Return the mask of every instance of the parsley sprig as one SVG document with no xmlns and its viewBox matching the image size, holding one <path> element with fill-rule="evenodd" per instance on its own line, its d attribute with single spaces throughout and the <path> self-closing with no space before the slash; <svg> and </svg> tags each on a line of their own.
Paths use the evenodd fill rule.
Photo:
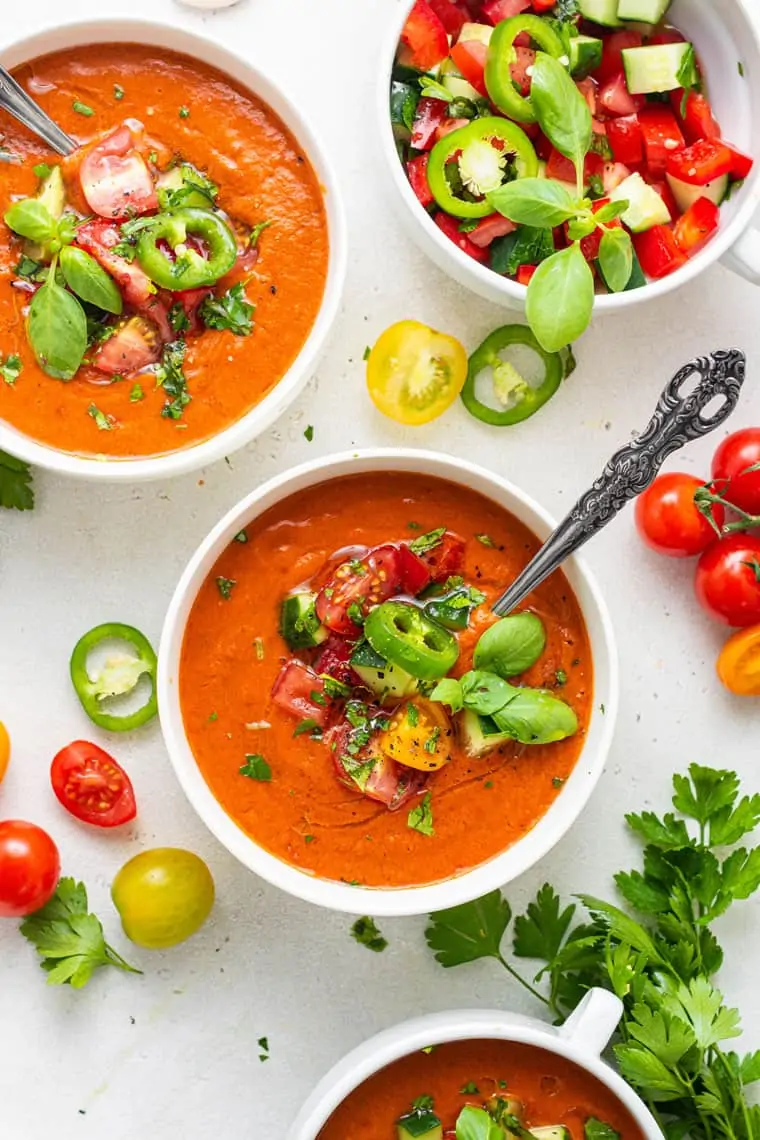
<svg viewBox="0 0 760 1140">
<path fill-rule="evenodd" d="M 22 511 L 34 509 L 34 493 L 31 469 L 27 463 L 10 455 L 4 451 L 0 451 L 0 507 Z"/>
<path fill-rule="evenodd" d="M 475 902 L 432 915 L 426 938 L 438 961 L 446 968 L 488 957 L 495 958 L 560 1020 L 570 1014 L 591 986 L 602 986 L 618 995 L 626 1007 L 613 1053 L 622 1074 L 648 1103 L 669 1140 L 689 1135 L 692 1140 L 760 1140 L 760 1106 L 748 1104 L 744 1088 L 760 1079 L 760 1051 L 742 1056 L 723 1045 L 740 1034 L 739 1011 L 728 1006 L 712 981 L 723 961 L 723 951 L 709 925 L 736 901 L 748 899 L 760 886 L 760 849 L 738 845 L 760 823 L 760 795 L 742 796 L 736 774 L 692 764 L 687 772 L 673 777 L 673 811 L 660 816 L 650 811 L 626 816 L 629 827 L 644 842 L 643 869 L 619 873 L 614 880 L 629 909 L 585 894 L 578 896 L 587 913 L 578 921 L 576 904 L 564 905 L 552 887 L 544 884 L 523 915 L 515 917 L 512 933 L 513 958 L 539 961 L 540 969 L 530 981 L 502 953 L 502 941 L 513 916 L 510 905 L 498 890 Z"/>
</svg>

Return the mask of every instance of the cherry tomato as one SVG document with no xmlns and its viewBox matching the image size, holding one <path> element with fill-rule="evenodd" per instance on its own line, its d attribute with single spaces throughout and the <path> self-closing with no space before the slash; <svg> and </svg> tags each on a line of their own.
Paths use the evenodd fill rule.
<svg viewBox="0 0 760 1140">
<path fill-rule="evenodd" d="M 141 853 L 127 862 L 118 873 L 112 885 L 112 899 L 120 915 L 125 934 L 134 943 L 148 949 L 165 949 L 185 941 L 204 924 L 212 909 L 215 895 L 214 881 L 205 862 L 192 852 L 175 848 L 156 848 Z"/>
<path fill-rule="evenodd" d="M 638 498 L 635 507 L 635 521 L 640 536 L 647 545 L 659 553 L 672 557 L 687 557 L 700 554 L 716 539 L 716 532 L 694 503 L 694 493 L 704 484 L 692 475 L 674 472 L 659 476 Z M 722 527 L 725 513 L 719 503 L 713 507 L 713 516 L 717 525 Z"/>
<path fill-rule="evenodd" d="M 722 683 L 734 694 L 745 696 L 760 696 L 760 625 L 756 625 L 732 634 L 720 652 L 716 665 L 717 673 Z"/>
<path fill-rule="evenodd" d="M 760 515 L 760 467 L 754 471 L 747 470 L 760 463 L 760 428 L 744 428 L 730 435 L 720 444 L 714 455 L 712 466 L 712 477 L 716 482 L 716 491 L 729 502 L 750 514 Z"/>
<path fill-rule="evenodd" d="M 35 824 L 18 820 L 0 821 L 0 917 L 23 917 L 43 907 L 54 894 L 60 875 L 60 859 L 57 847 L 49 835 Z"/>
<path fill-rule="evenodd" d="M 51 780 L 54 792 L 60 803 L 79 820 L 100 827 L 109 828 L 129 822 L 136 817 L 136 806 L 133 787 L 126 773 L 112 756 L 94 744 L 80 740 L 72 743 L 57 753 L 51 764 Z"/>
<path fill-rule="evenodd" d="M 315 603 L 318 619 L 331 630 L 343 636 L 359 637 L 361 619 L 366 616 L 370 608 L 392 597 L 400 588 L 402 580 L 402 564 L 400 548 L 387 544 L 372 549 L 364 558 L 351 560 L 340 564 L 320 592 Z M 351 615 L 361 618 L 359 624 Z"/>
<path fill-rule="evenodd" d="M 367 363 L 367 381 L 370 397 L 381 412 L 400 423 L 411 425 L 425 424 L 442 414 L 458 397 L 465 383 L 468 365 L 467 353 L 459 341 L 412 320 L 395 323 L 382 334 L 371 351 Z"/>
<path fill-rule="evenodd" d="M 0 783 L 2 782 L 8 767 L 10 759 L 10 739 L 7 730 L 2 722 L 0 722 Z"/>
<path fill-rule="evenodd" d="M 428 570 L 432 581 L 436 583 L 445 582 L 449 577 L 460 573 L 464 565 L 465 545 L 465 540 L 453 532 L 447 530 L 443 535 L 440 543 L 420 555 Z"/>
<path fill-rule="evenodd" d="M 703 607 L 712 617 L 731 626 L 743 627 L 760 623 L 760 538 L 745 534 L 734 534 L 713 543 L 702 555 L 697 565 L 695 584 L 696 595 Z"/>
<path fill-rule="evenodd" d="M 440 704 L 417 698 L 401 705 L 395 712 L 388 728 L 381 736 L 380 743 L 383 752 L 398 763 L 406 767 L 428 772 L 440 769 L 451 760 L 452 729 L 448 717 Z"/>
</svg>

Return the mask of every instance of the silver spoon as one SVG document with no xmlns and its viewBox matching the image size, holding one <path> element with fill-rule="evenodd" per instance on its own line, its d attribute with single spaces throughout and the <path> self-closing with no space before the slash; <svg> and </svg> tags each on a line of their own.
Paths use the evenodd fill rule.
<svg viewBox="0 0 760 1140">
<path fill-rule="evenodd" d="M 740 350 L 717 350 L 711 356 L 692 360 L 674 376 L 663 391 L 651 420 L 645 431 L 615 453 L 591 488 L 585 492 L 509 588 L 500 596 L 492 607 L 495 614 L 504 615 L 513 610 L 572 554 L 615 517 L 628 501 L 646 489 L 653 481 L 666 458 L 687 443 L 711 432 L 725 421 L 735 408 L 745 376 L 746 356 Z M 717 397 L 722 399 L 721 405 L 706 415 L 706 409 Z M 700 376 L 699 382 L 694 386 L 694 376 Z"/>
<path fill-rule="evenodd" d="M 19 85 L 5 68 L 0 65 L 0 106 L 42 139 L 60 155 L 65 156 L 77 149 L 78 144 L 59 127 Z"/>
</svg>

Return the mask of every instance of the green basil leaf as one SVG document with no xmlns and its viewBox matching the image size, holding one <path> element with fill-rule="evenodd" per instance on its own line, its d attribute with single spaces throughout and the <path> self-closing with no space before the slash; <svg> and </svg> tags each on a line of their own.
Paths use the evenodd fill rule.
<svg viewBox="0 0 760 1140">
<path fill-rule="evenodd" d="M 37 199 L 31 198 L 19 201 L 13 204 L 5 214 L 4 219 L 9 228 L 18 234 L 32 241 L 41 244 L 53 239 L 57 233 L 57 222 L 44 203 Z"/>
<path fill-rule="evenodd" d="M 543 623 L 537 615 L 525 611 L 502 618 L 484 632 L 479 639 L 474 652 L 473 663 L 476 670 L 486 670 L 504 678 L 515 676 L 527 670 L 537 661 L 545 649 L 546 635 Z"/>
<path fill-rule="evenodd" d="M 579 728 L 577 718 L 571 707 L 547 691 L 527 688 L 513 689 L 514 695 L 507 705 L 493 714 L 493 719 L 500 731 L 507 733 L 514 739 L 525 744 L 545 744 L 564 739 L 575 734 Z"/>
<path fill-rule="evenodd" d="M 39 365 L 50 376 L 63 380 L 70 380 L 79 369 L 87 347 L 87 323 L 84 310 L 75 297 L 56 283 L 54 265 L 45 283 L 35 294 L 31 302 L 27 322 L 27 334 Z"/>
<path fill-rule="evenodd" d="M 489 716 L 496 712 L 507 704 L 513 693 L 512 686 L 494 673 L 485 671 L 476 670 L 466 673 L 461 680 L 463 706 L 483 716 Z"/>
<path fill-rule="evenodd" d="M 449 705 L 451 710 L 452 714 L 459 712 L 463 706 L 462 686 L 459 680 L 452 678 L 444 678 L 435 686 L 430 695 L 431 700 Z"/>
<path fill-rule="evenodd" d="M 594 302 L 594 277 L 578 245 L 574 244 L 566 249 L 559 251 L 539 265 L 528 286 L 526 300 L 526 314 L 530 327 L 541 345 L 548 352 L 559 351 L 582 334 L 590 323 Z"/>
<path fill-rule="evenodd" d="M 627 200 L 610 201 L 593 214 L 597 223 L 606 223 L 620 217 L 629 207 L 629 201 Z"/>
<path fill-rule="evenodd" d="M 578 218 L 571 220 L 568 224 L 568 235 L 570 239 L 574 241 L 583 239 L 593 233 L 597 227 L 597 223 L 593 215 L 588 217 Z"/>
<path fill-rule="evenodd" d="M 621 227 L 606 230 L 601 241 L 598 257 L 603 276 L 605 281 L 612 292 L 621 292 L 625 289 L 630 279 L 633 265 L 633 250 L 630 235 Z"/>
<path fill-rule="evenodd" d="M 579 210 L 579 203 L 566 187 L 557 181 L 538 178 L 522 178 L 505 184 L 485 196 L 494 210 L 516 223 L 539 228 L 553 228 L 574 217 Z"/>
<path fill-rule="evenodd" d="M 585 157 L 590 148 L 593 134 L 591 113 L 585 99 L 562 64 L 544 52 L 537 52 L 533 68 L 531 83 L 531 101 L 539 123 L 544 133 L 558 151 L 573 162 L 578 172 L 579 183 L 583 184 L 583 166 Z"/>
<path fill-rule="evenodd" d="M 456 1140 L 503 1140 L 505 1133 L 501 1126 L 495 1122 L 485 1109 L 471 1105 L 466 1105 L 460 1112 L 456 1125 Z"/>
<path fill-rule="evenodd" d="M 118 315 L 122 312 L 123 303 L 121 294 L 115 282 L 97 262 L 85 251 L 73 246 L 67 246 L 61 251 L 60 263 L 64 278 L 68 287 L 83 300 L 107 312 Z"/>
</svg>

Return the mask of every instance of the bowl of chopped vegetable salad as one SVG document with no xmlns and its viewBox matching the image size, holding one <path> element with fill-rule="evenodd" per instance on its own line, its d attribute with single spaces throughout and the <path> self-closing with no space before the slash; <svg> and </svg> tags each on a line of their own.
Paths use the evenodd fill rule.
<svg viewBox="0 0 760 1140">
<path fill-rule="evenodd" d="M 546 351 L 555 351 L 579 337 L 595 312 L 609 312 L 668 293 L 720 260 L 755 283 L 760 283 L 759 235 L 752 225 L 760 187 L 760 42 L 749 9 L 737 0 L 422 0 L 394 22 L 379 88 L 382 151 L 409 233 L 442 270 L 486 299 L 525 311 L 530 326 Z"/>
</svg>

